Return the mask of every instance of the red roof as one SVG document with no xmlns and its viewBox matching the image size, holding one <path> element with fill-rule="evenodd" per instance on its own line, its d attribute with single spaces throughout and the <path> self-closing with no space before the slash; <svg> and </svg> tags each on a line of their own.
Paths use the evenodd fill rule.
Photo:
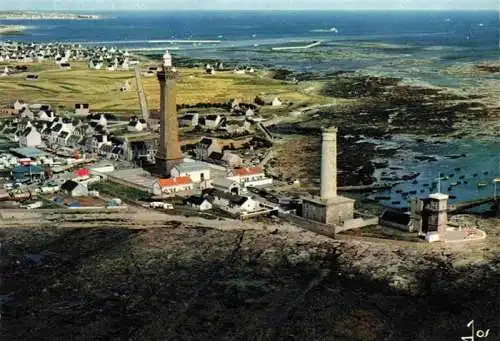
<svg viewBox="0 0 500 341">
<path fill-rule="evenodd" d="M 234 174 L 237 176 L 247 176 L 252 175 L 259 174 L 263 173 L 263 169 L 260 167 L 249 167 L 247 168 L 238 168 L 234 169 Z"/>
<path fill-rule="evenodd" d="M 159 184 L 161 188 L 167 187 L 171 187 L 183 185 L 188 185 L 192 183 L 191 178 L 188 176 L 179 176 L 179 177 L 164 179 L 159 179 Z"/>
<path fill-rule="evenodd" d="M 84 168 L 83 168 L 81 169 L 80 169 L 76 171 L 75 170 L 75 175 L 78 177 L 82 177 L 89 176 L 90 174 L 89 170 Z"/>
</svg>

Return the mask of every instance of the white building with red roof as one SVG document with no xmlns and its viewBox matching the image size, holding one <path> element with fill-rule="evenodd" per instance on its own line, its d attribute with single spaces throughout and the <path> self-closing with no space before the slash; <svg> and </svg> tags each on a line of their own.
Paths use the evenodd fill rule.
<svg viewBox="0 0 500 341">
<path fill-rule="evenodd" d="M 179 177 L 167 178 L 159 179 L 153 183 L 152 193 L 156 195 L 165 195 L 172 196 L 176 194 L 181 195 L 191 195 L 193 188 L 193 182 L 189 176 L 177 176 Z"/>
<path fill-rule="evenodd" d="M 228 177 L 229 179 L 234 180 L 240 183 L 244 187 L 253 187 L 264 186 L 272 184 L 272 179 L 266 177 L 265 173 L 262 167 L 247 167 L 245 168 L 236 168 L 231 171 Z"/>
</svg>

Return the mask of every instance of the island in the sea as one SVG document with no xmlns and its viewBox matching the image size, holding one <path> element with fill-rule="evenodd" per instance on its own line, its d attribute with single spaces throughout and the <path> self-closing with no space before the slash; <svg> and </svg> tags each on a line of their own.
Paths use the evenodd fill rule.
<svg viewBox="0 0 500 341">
<path fill-rule="evenodd" d="M 90 19 L 103 19 L 103 17 L 99 15 L 78 13 L 47 12 L 23 11 L 0 11 L 0 19 L 9 20 L 44 20 L 51 19 L 49 20 L 62 19 L 67 20 Z"/>
</svg>

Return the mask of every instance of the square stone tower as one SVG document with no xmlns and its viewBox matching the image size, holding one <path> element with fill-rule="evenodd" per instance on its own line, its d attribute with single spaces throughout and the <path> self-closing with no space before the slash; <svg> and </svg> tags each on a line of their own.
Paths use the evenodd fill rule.
<svg viewBox="0 0 500 341">
<path fill-rule="evenodd" d="M 179 140 L 179 133 L 176 102 L 176 80 L 178 75 L 176 70 L 172 65 L 172 59 L 167 50 L 163 58 L 163 63 L 160 71 L 156 74 L 160 85 L 160 141 L 158 151 L 156 155 L 156 172 L 161 176 L 169 177 L 171 169 L 176 165 L 183 162 L 183 155 L 181 151 Z"/>
<path fill-rule="evenodd" d="M 320 198 L 303 198 L 302 214 L 304 218 L 327 224 L 339 225 L 345 221 L 353 218 L 354 206 L 354 200 L 341 196 L 337 196 L 337 133 L 338 129 L 334 126 L 329 128 L 323 129 L 322 134 L 321 167 L 321 173 Z"/>
<path fill-rule="evenodd" d="M 421 233 L 425 234 L 430 233 L 437 233 L 439 237 L 439 240 L 444 240 L 446 232 L 448 220 L 448 195 L 440 193 L 433 193 L 435 194 L 430 194 L 428 198 L 424 200 L 422 212 L 422 227 Z"/>
</svg>

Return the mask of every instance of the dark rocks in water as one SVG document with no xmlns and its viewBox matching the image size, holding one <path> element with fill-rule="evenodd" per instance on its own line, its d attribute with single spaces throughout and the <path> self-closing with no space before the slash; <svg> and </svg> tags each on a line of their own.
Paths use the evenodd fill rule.
<svg viewBox="0 0 500 341">
<path fill-rule="evenodd" d="M 427 156 L 421 155 L 423 156 L 415 156 L 414 158 L 421 161 L 425 161 L 434 162 L 439 160 L 436 157 L 432 156 Z"/>
<path fill-rule="evenodd" d="M 450 155 L 446 155 L 445 157 L 452 159 L 456 159 L 466 157 L 466 154 L 452 154 Z"/>
<path fill-rule="evenodd" d="M 380 168 L 386 168 L 388 166 L 389 162 L 387 161 L 372 161 L 372 165 L 373 164 L 375 168 L 379 169 Z"/>
<path fill-rule="evenodd" d="M 420 173 L 418 172 L 414 173 L 412 173 L 403 175 L 402 178 L 404 180 L 410 180 L 414 179 L 420 175 Z"/>
<path fill-rule="evenodd" d="M 491 73 L 496 73 L 500 72 L 500 66 L 496 65 L 486 65 L 482 64 L 484 65 L 476 65 L 475 67 L 481 71 L 483 71 Z"/>
<path fill-rule="evenodd" d="M 379 201 L 390 200 L 391 200 L 391 197 L 389 196 L 375 196 L 374 199 Z"/>
<path fill-rule="evenodd" d="M 424 143 L 425 141 L 425 139 L 421 138 L 417 138 L 415 141 L 418 143 Z"/>
</svg>

